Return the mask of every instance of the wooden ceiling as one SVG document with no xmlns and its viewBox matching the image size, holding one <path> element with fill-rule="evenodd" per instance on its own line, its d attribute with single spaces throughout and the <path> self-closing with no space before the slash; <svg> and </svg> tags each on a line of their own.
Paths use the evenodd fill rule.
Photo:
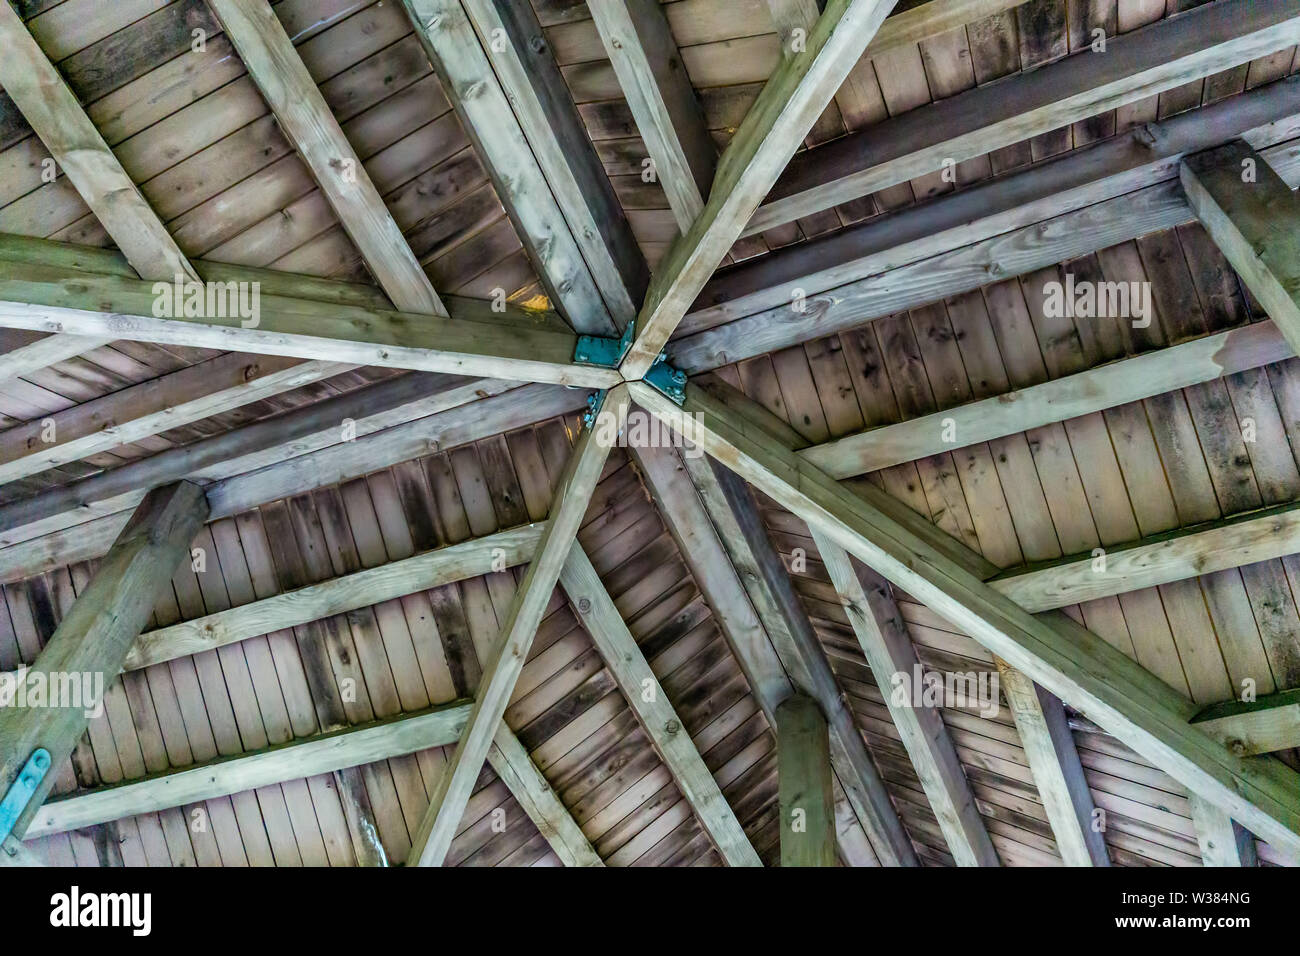
<svg viewBox="0 0 1300 956">
<path fill-rule="evenodd" d="M 690 409 L 718 409 L 785 468 L 816 467 L 933 549 L 975 573 L 1049 626 L 1082 671 L 1103 672 L 1086 632 L 1138 665 L 1124 678 L 1174 714 L 1229 720 L 1197 741 L 1247 737 L 1231 707 L 1247 685 L 1276 703 L 1277 737 L 1239 742 L 1232 760 L 1300 777 L 1295 689 L 1300 688 L 1300 374 L 1283 316 L 1234 270 L 1180 185 L 1180 159 L 1241 138 L 1288 187 L 1300 183 L 1299 3 L 1167 0 L 902 0 L 861 53 L 843 31 L 819 35 L 815 0 L 511 0 L 187 0 L 9 0 L 0 141 L 0 672 L 34 663 L 149 490 L 185 479 L 204 488 L 208 519 L 156 604 L 133 651 L 27 830 L 26 853 L 62 866 L 375 865 L 441 857 L 445 865 L 778 865 L 782 854 L 774 710 L 793 688 L 817 699 L 831 721 L 838 861 L 845 865 L 1300 864 L 1296 846 L 1244 833 L 1178 770 L 1112 727 L 1108 709 L 1046 692 L 934 601 L 849 560 L 843 541 L 757 472 L 737 479 L 672 449 L 603 449 L 583 476 L 588 396 L 652 405 L 641 377 L 660 352 L 692 378 Z M 178 273 L 213 282 L 260 281 L 264 328 L 187 327 L 148 317 L 147 291 Z M 1000 675 L 1004 705 L 990 717 L 973 702 L 910 717 L 891 707 L 889 674 L 915 660 L 930 673 Z M 1065 278 L 1151 284 L 1152 322 L 1053 315 L 1046 287 Z M 574 332 L 611 337 L 635 316 L 636 341 L 622 371 L 570 364 Z M 567 519 L 579 547 L 555 558 L 559 587 L 538 592 L 535 634 L 520 609 L 547 541 Z M 505 730 L 485 720 L 482 772 L 457 746 L 488 697 L 500 686 Z M 624 92 L 639 46 L 606 44 L 619 28 L 639 34 L 662 99 Z M 861 635 L 860 608 L 884 600 L 879 648 Z M 872 3 L 832 1 L 823 16 L 873 16 Z M 276 17 L 292 47 L 287 58 L 257 17 Z M 38 81 L 42 62 L 66 82 L 66 101 Z M 798 75 L 798 43 L 822 50 L 808 76 Z M 517 679 L 497 677 L 518 630 Z M 442 818 L 462 786 L 464 815 Z M 734 447 L 723 427 L 709 454 Z"/>
</svg>

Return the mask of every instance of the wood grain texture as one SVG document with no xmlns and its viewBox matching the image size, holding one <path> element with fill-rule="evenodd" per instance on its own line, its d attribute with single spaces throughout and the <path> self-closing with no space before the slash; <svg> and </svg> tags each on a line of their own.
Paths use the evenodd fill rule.
<svg viewBox="0 0 1300 956">
<path fill-rule="evenodd" d="M 797 693 L 783 701 L 776 710 L 781 820 L 781 867 L 830 867 L 835 865 L 835 850 L 831 758 L 827 722 L 814 700 Z"/>
</svg>

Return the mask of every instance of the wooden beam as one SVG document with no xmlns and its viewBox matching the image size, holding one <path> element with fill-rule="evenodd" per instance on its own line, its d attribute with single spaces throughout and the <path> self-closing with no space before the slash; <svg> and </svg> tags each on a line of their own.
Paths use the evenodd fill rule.
<svg viewBox="0 0 1300 956">
<path fill-rule="evenodd" d="M 37 786 L 13 830 L 20 839 L 56 779 L 55 769 L 69 756 L 86 727 L 89 713 L 102 702 L 103 689 L 117 676 L 129 648 L 151 614 L 162 591 L 168 587 L 172 571 L 189 556 L 189 544 L 207 517 L 207 503 L 199 486 L 184 482 L 156 489 L 147 496 L 37 658 L 17 694 L 28 688 L 70 687 L 74 676 L 82 689 L 75 700 L 50 692 L 46 707 L 14 706 L 0 709 L 0 790 L 7 792 L 36 748 L 44 748 L 52 758 L 51 770 Z"/>
<path fill-rule="evenodd" d="M 16 480 L 172 429 L 350 370 L 353 366 L 327 361 L 310 361 L 230 353 L 71 407 L 38 420 L 34 420 L 0 432 L 0 483 Z"/>
<path fill-rule="evenodd" d="M 808 462 L 834 477 L 847 478 L 1105 410 L 1282 361 L 1295 354 L 1273 322 L 1261 322 L 1101 365 L 1088 370 L 897 423 L 854 434 L 800 452 Z"/>
<path fill-rule="evenodd" d="M 695 815 L 728 866 L 762 866 L 762 863 L 650 666 L 580 544 L 574 543 L 558 577 L 577 616 L 592 639 L 623 694 Z"/>
<path fill-rule="evenodd" d="M 1189 794 L 1189 802 L 1204 865 L 1214 867 L 1258 867 L 1258 862 L 1254 837 L 1215 805 L 1195 794 Z"/>
<path fill-rule="evenodd" d="M 1262 754 L 1300 747 L 1300 689 L 1292 689 L 1261 697 L 1251 702 L 1233 701 L 1213 705 L 1199 712 L 1193 719 L 1193 723 L 1203 732 L 1221 741 L 1235 753 L 1241 756 Z"/>
<path fill-rule="evenodd" d="M 88 519 L 95 514 L 131 509 L 148 488 L 189 476 L 200 478 L 222 477 L 251 472 L 288 455 L 300 455 L 314 447 L 358 438 L 413 410 L 427 414 L 475 400 L 484 383 L 455 377 L 418 374 L 392 378 L 300 408 L 287 415 L 271 417 L 188 445 L 179 446 L 26 498 L 0 505 L 0 541 L 10 543 Z M 209 499 L 220 512 L 229 513 L 230 504 L 215 505 L 220 496 L 214 492 Z M 354 422 L 347 434 L 343 431 L 345 419 Z"/>
<path fill-rule="evenodd" d="M 197 280 L 195 271 L 87 116 L 79 102 L 10 5 L 0 5 L 0 45 L 5 51 L 0 60 L 0 82 L 86 203 L 140 275 L 146 279 L 167 280 L 178 275 Z"/>
<path fill-rule="evenodd" d="M 996 662 L 1001 679 L 1001 688 L 1010 706 L 1018 734 L 1055 837 L 1058 851 L 1067 866 L 1110 866 L 1110 860 L 1103 836 L 1094 819 L 1094 804 L 1061 701 L 998 657 Z"/>
<path fill-rule="evenodd" d="M 833 763 L 839 780 L 882 865 L 918 865 L 911 842 L 895 810 L 857 724 L 791 582 L 782 560 L 771 544 L 749 489 L 732 473 L 712 467 L 706 459 L 686 459 L 687 467 L 724 544 L 796 690 L 813 698 L 825 714 L 830 728 Z"/>
<path fill-rule="evenodd" d="M 469 722 L 435 790 L 423 820 L 412 841 L 409 865 L 441 865 L 458 827 L 466 805 L 515 686 L 542 615 L 558 581 L 559 576 L 611 448 L 600 439 L 601 427 L 584 430 L 562 477 L 540 541 L 502 627 L 496 654 L 486 663 Z M 629 401 L 625 385 L 609 391 L 597 411 L 623 421 Z"/>
<path fill-rule="evenodd" d="M 1189 724 L 1194 706 L 1150 673 L 1063 614 L 1051 613 L 1036 617 L 982 582 L 978 576 L 862 497 L 857 496 L 760 431 L 718 411 L 718 405 L 698 389 L 688 388 L 686 411 L 691 413 L 693 440 L 827 536 L 1065 702 L 1079 710 L 1192 791 L 1206 797 L 1264 839 L 1295 852 L 1300 849 L 1300 775 L 1273 758 L 1240 758 Z M 682 426 L 682 410 L 641 382 L 630 385 L 635 401 L 670 425 Z"/>
<path fill-rule="evenodd" d="M 1075 555 L 1040 566 L 1011 569 L 987 580 L 990 586 L 1026 609 L 1034 612 L 1054 609 L 1282 557 L 1300 552 L 1300 503 L 1288 503 L 1157 535 L 1126 545 L 1106 549 L 1103 563 L 1098 562 L 1099 554 Z"/>
<path fill-rule="evenodd" d="M 505 0 L 460 0 L 484 45 L 525 137 L 536 157 L 619 331 L 632 321 L 645 297 L 650 273 L 622 206 L 610 182 L 531 4 Z"/>
<path fill-rule="evenodd" d="M 603 867 L 603 862 L 558 796 L 537 767 L 516 735 L 502 721 L 486 757 L 492 767 L 565 865 L 571 867 Z"/>
<path fill-rule="evenodd" d="M 675 340 L 668 349 L 670 362 L 691 375 L 863 325 L 871 319 L 911 309 L 1097 251 L 1157 231 L 1174 228 L 1195 218 L 1178 182 L 1164 181 L 1095 203 L 1019 227 L 895 268 L 891 267 L 805 299 L 802 311 L 792 310 L 787 287 L 786 303 Z M 1300 183 L 1300 158 L 1290 144 L 1282 143 L 1260 151 L 1277 173 L 1288 183 Z M 889 229 L 897 223 L 882 219 L 881 228 Z M 934 206 L 950 200 L 946 197 L 935 201 Z"/>
<path fill-rule="evenodd" d="M 171 462 L 166 469 L 212 481 L 206 486 L 214 518 L 234 514 L 270 501 L 358 477 L 388 466 L 582 409 L 589 393 L 534 385 L 492 391 L 496 383 L 471 381 L 465 384 L 451 383 L 448 391 L 431 390 L 428 399 L 398 402 L 389 411 L 377 410 L 373 405 L 335 406 L 333 424 L 318 421 L 289 429 L 303 437 L 268 444 L 263 452 L 240 454 L 242 436 L 236 435 L 234 451 L 214 452 L 215 463 L 200 468 L 193 457 Z M 0 532 L 0 583 L 103 555 L 144 492 L 134 479 L 99 494 L 83 494 L 84 503 L 53 509 L 43 518 Z M 344 442 L 338 424 L 346 417 L 354 417 L 358 437 Z M 359 389 L 351 401 L 361 403 L 380 398 L 377 393 Z M 318 414 L 331 399 L 286 415 Z M 148 477 L 143 471 L 133 473 L 140 481 Z M 356 407 L 352 415 L 341 412 L 344 407 Z"/>
<path fill-rule="evenodd" d="M 1179 159 L 1242 136 L 1258 149 L 1273 147 L 1300 134 L 1300 77 L 1288 77 L 1233 97 L 1150 124 L 1002 175 L 967 185 L 951 193 L 723 268 L 711 278 L 682 324 L 683 331 L 716 326 L 768 308 L 792 309 L 795 287 L 811 297 L 844 284 L 934 256 L 1146 187 L 1178 178 Z M 888 17 L 879 38 L 890 24 L 914 11 Z"/>
<path fill-rule="evenodd" d="M 892 677 L 899 673 L 909 680 L 920 665 L 913 643 L 886 581 L 873 572 L 853 562 L 849 554 L 819 531 L 812 532 L 820 556 L 833 583 L 922 786 L 956 863 L 963 866 L 999 866 L 1000 862 L 986 830 L 963 767 L 939 711 L 918 701 L 898 702 L 892 692 Z"/>
<path fill-rule="evenodd" d="M 800 693 L 784 700 L 776 710 L 780 820 L 781 867 L 832 867 L 836 862 L 831 760 L 828 725 L 816 702 Z"/>
<path fill-rule="evenodd" d="M 110 340 L 100 338 L 66 335 L 46 335 L 27 344 L 9 350 L 0 356 L 0 387 L 11 380 L 39 370 L 107 344 Z"/>
<path fill-rule="evenodd" d="M 648 488 L 663 519 L 732 652 L 770 726 L 775 727 L 775 708 L 794 690 L 770 638 L 682 460 L 673 448 L 633 446 L 632 450 Z M 847 821 L 839 834 L 839 852 L 847 866 L 877 866 L 878 860 L 837 777 L 835 784 L 836 819 Z"/>
<path fill-rule="evenodd" d="M 209 0 L 208 4 L 276 118 L 277 123 L 313 175 L 321 191 L 373 275 L 400 311 L 445 316 L 447 311 L 356 154 L 267 0 Z"/>
<path fill-rule="evenodd" d="M 744 231 L 753 234 L 939 169 L 947 162 L 958 163 L 1288 47 L 1300 40 L 1300 1 L 1286 0 L 1262 5 L 1249 0 L 1224 0 L 1107 40 L 1104 54 L 1086 50 L 1026 73 L 972 89 L 796 156 Z"/>
<path fill-rule="evenodd" d="M 343 728 L 198 765 L 170 770 L 124 783 L 74 793 L 46 802 L 39 810 L 25 836 L 33 838 L 212 799 L 239 792 L 368 764 L 455 742 L 468 717 L 471 705 L 468 701 L 459 701 L 420 712 Z"/>
<path fill-rule="evenodd" d="M 613 335 L 619 328 L 601 292 L 599 281 L 584 255 L 584 248 L 571 230 L 561 205 L 527 136 L 495 66 L 506 66 L 506 55 L 489 57 L 460 0 L 401 0 L 404 7 L 480 160 L 483 162 L 550 299 L 579 333 Z"/>
<path fill-rule="evenodd" d="M 463 300 L 450 318 L 258 294 L 256 310 L 249 289 L 249 315 L 155 317 L 155 309 L 174 308 L 176 294 L 167 285 L 0 261 L 0 327 L 66 332 L 93 337 L 108 337 L 387 367 L 600 387 L 617 384 L 618 374 L 612 369 L 572 364 L 575 336 L 549 328 L 542 313 L 530 324 L 500 321 L 487 301 Z"/>
<path fill-rule="evenodd" d="M 765 86 L 719 162 L 717 176 L 704 210 L 687 233 L 674 243 L 654 278 L 637 320 L 637 339 L 620 367 L 626 379 L 640 379 L 654 362 L 696 296 L 740 234 L 747 221 L 859 57 L 893 5 L 891 0 L 829 0 L 825 12 L 809 35 L 804 52 L 785 58 Z"/>
<path fill-rule="evenodd" d="M 1300 263 L 1300 238 L 1295 233 L 1300 224 L 1300 201 L 1268 162 L 1247 143 L 1239 140 L 1184 160 L 1180 168 L 1180 178 L 1188 200 L 1202 224 L 1246 285 L 1273 319 L 1294 352 L 1300 349 Z"/>
<path fill-rule="evenodd" d="M 704 207 L 716 171 L 717 150 L 659 0 L 590 0 L 588 7 L 655 170 L 682 234 L 687 232 Z"/>
<path fill-rule="evenodd" d="M 451 583 L 514 567 L 528 560 L 541 537 L 543 527 L 532 523 L 327 580 L 205 616 L 142 633 L 124 661 L 123 670 L 135 670 L 242 641 Z"/>
</svg>

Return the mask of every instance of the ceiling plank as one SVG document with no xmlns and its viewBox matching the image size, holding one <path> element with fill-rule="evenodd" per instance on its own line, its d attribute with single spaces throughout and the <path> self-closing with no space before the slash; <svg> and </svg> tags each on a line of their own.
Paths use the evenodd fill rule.
<svg viewBox="0 0 1300 956">
<path fill-rule="evenodd" d="M 1094 819 L 1094 803 L 1061 701 L 1000 658 L 995 660 L 1001 679 L 1001 688 L 1008 701 L 1019 737 L 1056 840 L 1057 850 L 1068 867 L 1110 866 L 1109 855 L 1103 836 Z"/>
<path fill-rule="evenodd" d="M 561 570 L 559 580 L 573 608 L 681 792 L 721 856 L 728 866 L 762 866 L 762 863 L 683 724 L 583 549 L 575 542 Z"/>
<path fill-rule="evenodd" d="M 1263 838 L 1293 853 L 1300 849 L 1300 776 L 1273 757 L 1241 758 L 1188 723 L 1195 710 L 1189 702 L 1130 659 L 1058 611 L 1036 617 L 992 589 L 961 564 L 943 554 L 898 522 L 756 429 L 738 422 L 698 389 L 689 387 L 686 408 L 694 422 L 692 438 L 781 504 L 821 530 L 847 550 L 1065 702 L 1080 711 L 1192 791 L 1202 795 Z M 681 426 L 682 410 L 642 383 L 630 385 L 636 402 L 671 425 Z"/>
<path fill-rule="evenodd" d="M 661 184 L 681 232 L 685 234 L 703 209 L 716 171 L 717 149 L 659 0 L 589 0 L 588 7 L 652 162 L 656 180 Z"/>
<path fill-rule="evenodd" d="M 749 236 L 942 168 L 946 162 L 961 162 L 1291 46 L 1300 40 L 1300 1 L 1286 0 L 1264 5 L 1249 0 L 1222 0 L 1105 41 L 1105 52 L 1084 50 L 1050 64 L 902 114 L 873 127 L 796 156 L 743 232 Z"/>
<path fill-rule="evenodd" d="M 435 789 L 420 827 L 413 836 L 408 865 L 437 866 L 442 865 L 519 676 L 538 625 L 558 581 L 560 574 L 611 448 L 598 438 L 603 429 L 590 427 L 583 432 L 558 485 L 543 534 L 502 626 L 496 652 L 484 668 L 471 716 L 458 745 Z M 624 421 L 629 400 L 625 385 L 607 392 L 597 412 Z"/>
<path fill-rule="evenodd" d="M 57 778 L 60 765 L 68 758 L 87 727 L 88 715 L 102 700 L 103 690 L 116 679 L 128 650 L 148 619 L 162 591 L 170 586 L 171 573 L 190 555 L 190 543 L 208 516 L 208 506 L 201 487 L 184 481 L 150 491 L 86 586 L 13 692 L 24 695 L 26 687 L 64 686 L 67 675 L 78 675 L 85 686 L 75 702 L 62 695 L 45 707 L 0 707 L 0 791 L 8 792 L 37 747 L 46 749 L 51 762 L 43 779 L 36 785 L 11 831 L 20 839 Z"/>
<path fill-rule="evenodd" d="M 1300 352 L 1300 302 L 1296 299 L 1300 285 L 1300 201 L 1269 163 L 1245 141 L 1239 140 L 1183 160 L 1179 175 L 1189 203 L 1205 228 L 1246 285 L 1263 306 L 1294 351 Z"/>
<path fill-rule="evenodd" d="M 1000 866 L 954 744 L 938 711 L 918 701 L 898 702 L 891 690 L 891 679 L 898 673 L 908 679 L 921 668 L 916 651 L 888 585 L 879 575 L 852 561 L 848 553 L 816 529 L 812 533 L 819 554 L 835 588 L 909 756 L 955 862 L 961 866 Z"/>
<path fill-rule="evenodd" d="M 767 83 L 720 160 L 716 179 L 703 211 L 686 234 L 676 240 L 655 275 L 637 320 L 636 339 L 620 367 L 627 380 L 640 379 L 652 366 L 688 308 L 741 233 L 759 203 L 861 55 L 892 6 L 892 0 L 829 0 L 825 12 L 809 35 L 804 51 L 785 58 Z"/>
<path fill-rule="evenodd" d="M 30 343 L 8 351 L 0 356 L 0 386 L 15 378 L 21 377 L 107 344 L 109 340 L 92 337 L 58 334 L 46 336 Z"/>
<path fill-rule="evenodd" d="M 280 126 L 307 166 L 344 229 L 359 251 L 369 269 L 399 311 L 444 316 L 448 313 L 330 109 L 282 25 L 267 0 L 207 0 Z"/>
</svg>

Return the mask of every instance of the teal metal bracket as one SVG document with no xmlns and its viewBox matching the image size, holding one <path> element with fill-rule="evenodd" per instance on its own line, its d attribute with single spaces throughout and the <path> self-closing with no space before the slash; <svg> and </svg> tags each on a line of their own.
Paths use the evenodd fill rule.
<svg viewBox="0 0 1300 956">
<path fill-rule="evenodd" d="M 45 748 L 37 748 L 30 756 L 16 779 L 0 802 L 0 844 L 8 838 L 27 807 L 39 786 L 51 767 L 51 756 Z"/>
<path fill-rule="evenodd" d="M 655 363 L 647 372 L 644 377 L 644 381 L 678 405 L 684 405 L 687 380 L 686 373 L 668 364 L 666 360 L 666 353 L 661 353 Z"/>
<path fill-rule="evenodd" d="M 573 359 L 576 364 L 600 366 L 610 368 L 617 368 L 632 346 L 635 335 L 635 322 L 629 322 L 619 338 L 584 335 L 578 337 Z"/>
<path fill-rule="evenodd" d="M 600 410 L 603 405 L 607 391 L 603 389 L 590 395 L 587 400 L 587 408 L 583 415 L 582 421 L 584 428 L 589 430 L 593 429 Z"/>
</svg>

